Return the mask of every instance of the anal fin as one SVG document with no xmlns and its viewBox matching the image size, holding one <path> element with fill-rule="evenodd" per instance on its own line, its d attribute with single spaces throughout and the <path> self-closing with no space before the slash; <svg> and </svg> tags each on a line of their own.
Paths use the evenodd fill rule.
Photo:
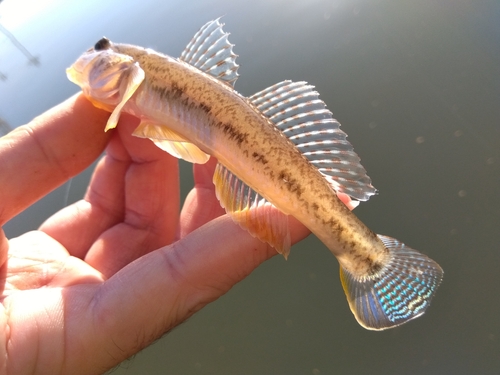
<svg viewBox="0 0 500 375">
<path fill-rule="evenodd" d="M 284 214 L 273 205 L 262 197 L 237 177 L 221 164 L 219 163 L 216 169 L 213 180 L 216 188 L 216 194 L 221 204 L 236 223 L 255 237 L 271 245 L 281 254 L 286 258 L 288 257 L 291 245 L 290 234 L 288 222 L 288 215 Z"/>
</svg>

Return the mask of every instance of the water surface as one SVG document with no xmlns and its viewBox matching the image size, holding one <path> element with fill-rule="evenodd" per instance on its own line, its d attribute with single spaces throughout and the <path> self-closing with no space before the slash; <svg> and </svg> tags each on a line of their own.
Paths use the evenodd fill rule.
<svg viewBox="0 0 500 375">
<path fill-rule="evenodd" d="M 177 57 L 200 25 L 222 15 L 241 66 L 236 89 L 247 96 L 284 79 L 303 80 L 315 85 L 334 116 L 341 122 L 380 194 L 356 209 L 356 214 L 374 231 L 396 237 L 437 260 L 445 270 L 445 279 L 425 317 L 398 328 L 384 332 L 370 332 L 359 327 L 349 310 L 339 281 L 337 261 L 319 241 L 312 237 L 293 248 L 287 263 L 279 256 L 267 262 L 228 293 L 122 366 L 114 374 L 498 374 L 500 370 L 500 233 L 500 151 L 500 2 L 457 0 L 405 2 L 391 0 L 283 1 L 100 1 L 72 2 L 53 0 L 22 23 L 11 23 L 6 3 L 19 0 L 5 0 L 0 6 L 0 21 L 40 62 L 39 66 L 29 65 L 26 57 L 0 33 L 0 71 L 8 78 L 0 83 L 0 116 L 13 127 L 24 123 L 79 90 L 65 78 L 65 68 L 104 35 L 114 41 L 142 45 Z M 6 224 L 4 230 L 10 238 L 37 227 L 47 216 L 82 196 L 89 178 L 89 170 Z M 183 165 L 183 190 L 190 188 L 190 166 Z"/>
</svg>

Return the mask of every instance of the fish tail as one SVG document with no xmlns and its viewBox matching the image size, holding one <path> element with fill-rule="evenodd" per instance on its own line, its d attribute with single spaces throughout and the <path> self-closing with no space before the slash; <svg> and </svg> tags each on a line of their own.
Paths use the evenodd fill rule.
<svg viewBox="0 0 500 375">
<path fill-rule="evenodd" d="M 430 304 L 432 298 L 443 277 L 443 270 L 436 262 L 415 250 L 408 247 L 397 240 L 386 236 L 378 235 L 391 254 L 390 261 L 380 271 L 373 275 L 358 277 L 341 267 L 340 272 L 341 281 L 351 309 L 357 320 L 365 329 L 376 330 L 383 330 L 397 326 L 422 315 Z"/>
</svg>

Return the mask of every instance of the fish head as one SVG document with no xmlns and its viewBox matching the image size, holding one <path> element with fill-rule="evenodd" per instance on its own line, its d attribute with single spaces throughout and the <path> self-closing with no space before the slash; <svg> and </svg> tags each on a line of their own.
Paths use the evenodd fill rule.
<svg viewBox="0 0 500 375">
<path fill-rule="evenodd" d="M 67 76 L 70 81 L 80 86 L 85 96 L 97 107 L 111 111 L 115 106 L 121 102 L 129 78 L 132 71 L 137 68 L 137 64 L 132 57 L 127 55 L 118 53 L 111 48 L 112 44 L 108 39 L 103 38 L 97 42 L 95 46 L 84 53 L 66 70 Z"/>
</svg>

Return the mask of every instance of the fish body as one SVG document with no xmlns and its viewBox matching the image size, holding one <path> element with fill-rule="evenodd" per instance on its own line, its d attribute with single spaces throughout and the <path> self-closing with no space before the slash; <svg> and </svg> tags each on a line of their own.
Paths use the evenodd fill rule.
<svg viewBox="0 0 500 375">
<path fill-rule="evenodd" d="M 392 238 L 375 234 L 358 219 L 339 198 L 337 194 L 348 194 L 352 209 L 358 201 L 365 201 L 376 192 L 346 136 L 311 86 L 303 82 L 284 81 L 246 98 L 233 89 L 237 76 L 236 56 L 219 21 L 215 19 L 201 28 L 178 59 L 136 46 L 112 43 L 104 38 L 79 58 L 67 71 L 69 79 L 79 85 L 87 97 L 97 106 L 112 112 L 105 130 L 116 127 L 121 112 L 128 112 L 140 118 L 141 122 L 133 134 L 139 137 L 149 138 L 159 147 L 177 157 L 196 163 L 205 163 L 211 155 L 218 159 L 214 180 L 217 196 L 227 213 L 251 234 L 273 246 L 286 257 L 291 249 L 287 215 L 294 216 L 313 232 L 337 258 L 341 267 L 341 280 L 351 308 L 359 323 L 366 328 L 378 330 L 396 326 L 423 314 L 442 278 L 442 270 L 433 260 Z"/>
</svg>

